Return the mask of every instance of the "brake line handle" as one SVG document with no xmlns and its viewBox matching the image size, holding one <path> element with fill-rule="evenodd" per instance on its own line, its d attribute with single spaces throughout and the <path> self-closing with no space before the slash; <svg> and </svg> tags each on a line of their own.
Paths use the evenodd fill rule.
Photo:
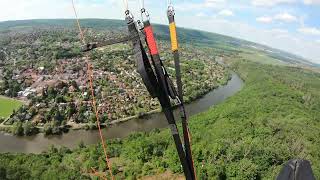
<svg viewBox="0 0 320 180">
<path fill-rule="evenodd" d="M 171 42 L 171 48 L 173 52 L 178 50 L 179 46 L 178 44 L 177 33 L 176 27 L 175 20 L 174 18 L 175 14 L 174 10 L 172 6 L 169 6 L 168 9 L 167 14 L 169 22 L 169 26 Z"/>
</svg>

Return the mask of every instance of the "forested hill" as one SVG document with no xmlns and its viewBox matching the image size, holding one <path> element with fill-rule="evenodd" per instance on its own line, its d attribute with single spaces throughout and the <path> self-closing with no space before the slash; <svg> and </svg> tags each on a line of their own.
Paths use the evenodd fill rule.
<svg viewBox="0 0 320 180">
<path fill-rule="evenodd" d="M 240 52 L 244 50 L 251 49 L 258 52 L 265 54 L 269 57 L 285 63 L 296 65 L 297 64 L 301 64 L 309 66 L 319 66 L 299 56 L 286 52 L 259 44 L 235 38 L 214 33 L 183 28 L 178 28 L 179 40 L 182 43 L 190 43 L 198 45 L 208 46 L 226 51 L 233 51 Z M 0 34 L 4 35 L 5 33 L 14 32 L 20 32 L 27 31 L 31 29 L 49 29 L 53 27 L 56 28 L 76 28 L 75 19 L 44 19 L 40 20 L 28 20 L 12 21 L 0 22 Z M 82 19 L 81 24 L 83 28 L 91 28 L 97 30 L 101 30 L 126 32 L 126 25 L 125 21 L 120 20 L 102 19 Z M 167 25 L 161 25 L 158 24 L 154 25 L 155 31 L 157 38 L 164 40 L 169 40 L 169 31 Z"/>
</svg>

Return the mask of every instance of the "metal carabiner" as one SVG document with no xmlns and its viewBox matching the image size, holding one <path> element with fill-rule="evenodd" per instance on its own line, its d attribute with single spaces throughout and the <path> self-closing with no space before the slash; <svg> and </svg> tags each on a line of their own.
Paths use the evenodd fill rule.
<svg viewBox="0 0 320 180">
<path fill-rule="evenodd" d="M 144 24 L 139 20 L 137 20 L 137 26 L 141 32 L 143 32 L 144 26 Z"/>
<path fill-rule="evenodd" d="M 147 12 L 145 8 L 142 8 L 141 11 L 141 18 L 143 22 L 144 20 L 143 16 L 145 15 L 146 19 L 149 20 L 150 20 L 150 16 L 148 12 L 148 10 Z"/>
<path fill-rule="evenodd" d="M 167 14 L 170 18 L 171 17 L 175 16 L 175 11 L 173 7 L 174 6 L 168 6 Z"/>
<path fill-rule="evenodd" d="M 168 5 L 168 11 L 170 11 L 174 12 L 175 11 L 173 5 Z"/>
<path fill-rule="evenodd" d="M 176 100 L 178 105 L 182 105 L 182 103 L 179 96 L 176 96 Z"/>
<path fill-rule="evenodd" d="M 125 17 L 127 24 L 130 24 L 134 22 L 134 17 L 132 13 L 128 10 L 126 10 L 125 13 Z"/>
<path fill-rule="evenodd" d="M 133 19 L 134 17 L 132 13 L 130 12 L 132 11 L 126 10 L 125 13 L 126 17 L 129 18 Z"/>
</svg>

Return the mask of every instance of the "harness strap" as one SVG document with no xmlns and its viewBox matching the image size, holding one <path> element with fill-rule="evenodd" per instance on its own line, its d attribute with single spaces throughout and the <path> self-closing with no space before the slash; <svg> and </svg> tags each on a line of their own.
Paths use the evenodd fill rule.
<svg viewBox="0 0 320 180">
<path fill-rule="evenodd" d="M 173 113 L 172 108 L 170 101 L 169 96 L 174 94 L 173 91 L 174 87 L 172 86 L 172 82 L 170 83 L 168 74 L 167 73 L 160 58 L 159 52 L 157 46 L 152 27 L 148 17 L 148 19 L 143 22 L 144 26 L 144 30 L 148 47 L 150 52 L 152 61 L 155 68 L 155 72 L 159 83 L 159 94 L 158 98 L 163 109 L 163 111 L 168 121 L 171 131 L 173 137 L 175 142 L 176 148 L 178 152 L 179 158 L 182 165 L 185 176 L 187 180 L 193 180 L 192 171 L 182 144 L 176 124 Z"/>
<path fill-rule="evenodd" d="M 144 26 L 144 31 L 146 39 L 146 41 L 151 57 L 152 62 L 154 67 L 155 67 L 155 72 L 159 82 L 159 84 L 161 84 L 166 96 L 170 94 L 168 86 L 166 79 L 167 79 L 167 74 L 160 57 L 156 41 L 154 37 L 153 29 L 151 25 L 149 20 L 147 20 L 143 22 Z"/>
<path fill-rule="evenodd" d="M 181 76 L 180 60 L 178 48 L 179 45 L 178 44 L 176 28 L 175 20 L 174 16 L 175 14 L 172 6 L 169 6 L 168 9 L 167 14 L 169 22 L 169 26 L 171 42 L 171 47 L 174 57 L 175 67 L 176 73 L 176 77 L 178 89 L 179 97 L 182 103 L 183 101 L 183 90 Z"/>
<path fill-rule="evenodd" d="M 156 87 L 158 87 L 158 82 L 150 63 L 147 55 L 140 39 L 141 38 L 133 38 L 132 40 L 132 44 L 136 61 L 137 59 L 138 72 L 141 76 L 146 87 L 150 94 L 153 98 L 158 96 L 158 91 Z M 134 37 L 139 36 L 139 32 L 138 31 L 135 23 L 132 18 L 133 17 L 127 17 L 126 19 L 128 27 L 129 33 L 130 35 Z"/>
<path fill-rule="evenodd" d="M 183 134 L 185 147 L 186 149 L 186 157 L 190 166 L 191 172 L 195 180 L 196 178 L 196 174 L 193 161 L 192 154 L 190 139 L 190 135 L 188 126 L 188 122 L 186 113 L 184 105 L 183 94 L 183 87 L 181 75 L 180 59 L 179 52 L 178 48 L 179 48 L 178 42 L 177 35 L 175 20 L 175 14 L 173 6 L 171 4 L 171 0 L 170 3 L 168 7 L 167 14 L 169 22 L 169 26 L 171 42 L 171 47 L 174 59 L 175 68 L 176 74 L 176 80 L 178 91 L 180 103 L 179 107 L 180 111 L 180 115 L 182 122 Z"/>
<path fill-rule="evenodd" d="M 195 178 L 193 168 L 189 139 L 187 125 L 185 109 L 183 103 L 180 99 L 180 96 L 182 99 L 182 94 L 177 93 L 171 80 L 161 60 L 151 24 L 150 25 L 149 16 L 144 8 L 143 11 L 149 19 L 143 22 L 144 28 L 140 26 L 140 30 L 144 30 L 145 39 L 151 55 L 151 61 L 150 61 L 142 43 L 139 32 L 136 24 L 131 13 L 127 9 L 126 14 L 126 20 L 129 32 L 129 36 L 119 39 L 113 39 L 100 43 L 92 43 L 86 44 L 83 48 L 84 52 L 92 50 L 99 47 L 130 41 L 132 42 L 134 53 L 137 63 L 139 73 L 148 91 L 152 97 L 157 97 L 160 103 L 169 125 L 183 169 L 185 176 L 187 180 L 194 180 Z M 186 150 L 184 150 L 172 109 L 170 98 L 179 100 L 179 107 L 182 120 L 185 145 Z M 180 76 L 180 62 L 174 64 L 178 70 L 177 72 Z M 181 87 L 181 93 L 182 91 L 182 83 L 180 83 Z M 151 62 L 152 62 L 154 69 L 152 67 Z M 179 59 L 179 54 L 177 54 L 177 55 Z M 177 50 L 178 45 L 176 45 Z M 181 75 L 180 80 L 181 82 Z"/>
<path fill-rule="evenodd" d="M 129 36 L 123 37 L 116 39 L 109 39 L 106 41 L 101 42 L 97 42 L 89 43 L 82 47 L 82 52 L 85 52 L 90 51 L 97 48 L 107 46 L 116 44 L 123 43 L 134 40 L 134 39 L 138 39 L 139 38 L 139 34 L 136 36 Z"/>
</svg>

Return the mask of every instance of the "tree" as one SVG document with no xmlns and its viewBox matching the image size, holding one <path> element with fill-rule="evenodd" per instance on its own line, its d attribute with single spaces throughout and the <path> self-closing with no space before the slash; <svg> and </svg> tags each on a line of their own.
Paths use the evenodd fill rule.
<svg viewBox="0 0 320 180">
<path fill-rule="evenodd" d="M 86 147 L 84 142 L 81 140 L 78 144 L 78 148 L 81 149 L 85 148 Z"/>
<path fill-rule="evenodd" d="M 68 118 L 71 118 L 73 115 L 74 114 L 76 113 L 76 109 L 74 104 L 72 103 L 71 102 L 69 106 L 68 106 L 66 111 Z"/>
<path fill-rule="evenodd" d="M 22 136 L 24 134 L 24 130 L 22 126 L 22 123 L 21 122 L 17 122 L 13 124 L 12 133 L 15 135 Z"/>
<path fill-rule="evenodd" d="M 59 126 L 61 123 L 65 118 L 64 114 L 62 113 L 58 110 L 55 112 L 54 119 L 54 120 L 58 122 Z"/>
<path fill-rule="evenodd" d="M 32 124 L 34 123 L 32 123 L 28 121 L 29 122 L 24 123 L 23 125 L 23 129 L 24 135 L 29 136 L 27 135 L 32 135 L 36 133 L 37 133 L 37 128 Z"/>
<path fill-rule="evenodd" d="M 37 113 L 37 109 L 35 107 L 31 107 L 29 110 L 29 113 L 32 115 L 30 116 L 35 116 Z"/>
<path fill-rule="evenodd" d="M 91 113 L 90 118 L 89 118 L 91 123 L 95 123 L 97 120 L 96 115 L 93 113 Z"/>
<path fill-rule="evenodd" d="M 52 127 L 50 123 L 46 123 L 44 126 L 44 131 L 45 135 L 49 135 L 52 134 Z"/>
<path fill-rule="evenodd" d="M 63 96 L 61 95 L 57 95 L 55 99 L 55 102 L 58 103 L 65 103 L 66 102 Z"/>
<path fill-rule="evenodd" d="M 18 92 L 21 90 L 21 86 L 20 85 L 17 81 L 13 81 L 13 83 L 11 91 L 11 97 L 16 97 Z"/>
<path fill-rule="evenodd" d="M 55 97 L 57 93 L 55 89 L 53 87 L 49 87 L 47 92 L 48 96 L 50 99 Z"/>
<path fill-rule="evenodd" d="M 79 89 L 78 85 L 75 80 L 73 80 L 72 79 L 71 84 L 78 92 Z"/>
<path fill-rule="evenodd" d="M 6 174 L 6 169 L 2 167 L 0 167 L 0 179 L 6 180 L 7 179 Z"/>
<path fill-rule="evenodd" d="M 6 51 L 0 50 L 0 61 L 4 61 L 3 62 L 7 59 L 7 56 L 5 52 Z"/>
<path fill-rule="evenodd" d="M 106 113 L 104 113 L 101 117 L 100 119 L 101 123 L 105 123 L 108 122 L 108 114 Z"/>
</svg>

